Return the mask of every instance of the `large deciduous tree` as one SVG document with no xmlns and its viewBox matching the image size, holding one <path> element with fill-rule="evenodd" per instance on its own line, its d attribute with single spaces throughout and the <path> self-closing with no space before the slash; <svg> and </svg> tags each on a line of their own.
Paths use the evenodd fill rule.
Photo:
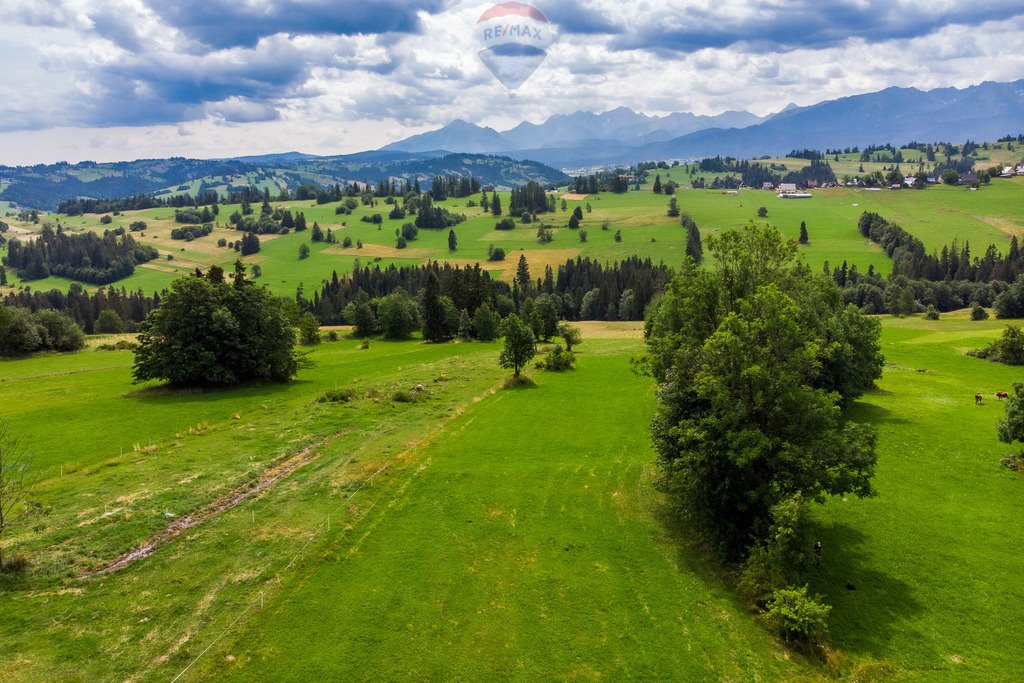
<svg viewBox="0 0 1024 683">
<path fill-rule="evenodd" d="M 209 277 L 191 276 L 177 279 L 160 304 L 140 326 L 139 344 L 135 352 L 134 381 L 164 380 L 176 386 L 223 385 L 252 380 L 281 382 L 290 380 L 296 373 L 299 365 L 295 349 L 295 329 L 285 312 L 284 301 L 271 295 L 268 290 L 245 279 L 243 270 L 238 263 L 233 283 L 211 281 Z"/>
<path fill-rule="evenodd" d="M 872 495 L 871 479 L 875 468 L 875 433 L 871 427 L 843 420 L 842 409 L 881 376 L 880 325 L 844 304 L 837 286 L 829 279 L 813 275 L 797 259 L 795 242 L 784 240 L 775 228 L 750 226 L 708 240 L 708 249 L 718 266 L 708 270 L 688 264 L 649 313 L 645 326 L 651 372 L 658 381 L 659 408 L 652 430 L 665 484 L 683 516 L 733 559 L 743 558 L 752 547 L 770 541 L 777 507 L 791 501 L 823 501 L 828 495 Z"/>
</svg>

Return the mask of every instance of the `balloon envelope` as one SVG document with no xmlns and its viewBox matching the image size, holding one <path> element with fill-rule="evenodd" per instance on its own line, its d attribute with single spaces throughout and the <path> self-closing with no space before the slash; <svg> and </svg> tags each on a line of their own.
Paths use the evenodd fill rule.
<svg viewBox="0 0 1024 683">
<path fill-rule="evenodd" d="M 516 89 L 529 78 L 546 58 L 546 49 L 554 42 L 554 30 L 542 12 L 531 5 L 519 2 L 505 2 L 495 5 L 483 13 L 477 23 L 476 30 L 477 38 L 482 48 L 478 53 L 479 58 L 497 79 L 509 89 Z"/>
</svg>

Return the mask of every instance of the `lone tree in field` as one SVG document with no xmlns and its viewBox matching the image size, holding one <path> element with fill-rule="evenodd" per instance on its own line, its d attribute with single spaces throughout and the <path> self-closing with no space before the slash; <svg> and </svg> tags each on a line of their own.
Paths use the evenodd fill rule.
<svg viewBox="0 0 1024 683">
<path fill-rule="evenodd" d="M 763 206 L 758 208 L 757 213 L 758 217 L 764 218 L 768 216 L 768 209 Z"/>
<path fill-rule="evenodd" d="M 807 229 L 805 221 L 801 221 L 800 228 L 799 239 L 799 243 L 804 245 L 808 244 L 809 238 Z"/>
<path fill-rule="evenodd" d="M 504 344 L 498 361 L 501 367 L 513 370 L 514 377 L 518 379 L 522 369 L 536 354 L 535 336 L 532 328 L 528 325 L 516 314 L 510 314 L 501 324 L 501 332 L 504 338 Z"/>
<path fill-rule="evenodd" d="M 15 511 L 24 501 L 31 487 L 29 462 L 19 441 L 11 432 L 7 422 L 0 422 L 0 541 L 2 541 L 4 532 L 9 528 Z M 3 547 L 0 543 L 0 571 L 3 567 Z"/>
<path fill-rule="evenodd" d="M 655 194 L 662 194 L 663 191 L 660 174 L 657 174 L 652 189 Z"/>
<path fill-rule="evenodd" d="M 649 311 L 646 325 L 650 370 L 658 382 L 658 412 L 651 429 L 662 468 L 662 483 L 682 517 L 732 560 L 744 561 L 757 600 L 764 606 L 774 592 L 795 586 L 800 554 L 792 545 L 800 536 L 808 503 L 842 495 L 871 496 L 876 459 L 874 427 L 845 420 L 842 411 L 881 377 L 880 323 L 843 304 L 837 285 L 829 279 L 811 274 L 798 258 L 796 242 L 784 240 L 775 228 L 751 226 L 708 239 L 708 250 L 717 263 L 716 268 L 685 267 Z"/>
<path fill-rule="evenodd" d="M 567 352 L 571 353 L 574 347 L 582 343 L 582 335 L 579 328 L 566 322 L 560 322 L 557 327 L 557 335 L 563 338 Z"/>
<path fill-rule="evenodd" d="M 457 238 L 456 234 L 453 230 L 449 230 L 448 239 L 448 248 L 451 253 L 457 250 Z"/>
<path fill-rule="evenodd" d="M 231 282 L 214 282 L 207 276 L 188 276 L 176 280 L 158 306 L 141 325 L 133 372 L 135 381 L 164 380 L 175 386 L 227 385 L 247 381 L 289 381 L 296 373 L 300 363 L 295 351 L 296 331 L 285 312 L 284 300 L 275 297 L 265 288 L 245 279 L 244 266 L 238 262 Z"/>
</svg>

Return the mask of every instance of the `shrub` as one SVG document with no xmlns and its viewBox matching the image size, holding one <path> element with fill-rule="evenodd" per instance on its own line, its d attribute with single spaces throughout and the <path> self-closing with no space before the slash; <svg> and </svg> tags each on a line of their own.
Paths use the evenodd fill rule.
<svg viewBox="0 0 1024 683">
<path fill-rule="evenodd" d="M 112 223 L 112 217 L 109 215 L 105 215 L 101 217 L 99 222 L 102 224 L 107 225 Z"/>
<path fill-rule="evenodd" d="M 515 222 L 510 218 L 505 218 L 495 223 L 495 229 L 504 231 L 513 230 L 515 229 Z"/>
<path fill-rule="evenodd" d="M 136 343 L 126 340 L 120 340 L 114 343 L 110 343 L 102 344 L 96 347 L 98 351 L 111 351 L 132 350 L 136 349 L 138 345 Z"/>
<path fill-rule="evenodd" d="M 493 262 L 502 261 L 504 260 L 506 255 L 504 249 L 500 247 L 493 247 L 493 244 L 488 251 L 488 260 Z"/>
<path fill-rule="evenodd" d="M 327 335 L 328 341 L 333 342 L 337 342 L 339 338 L 338 332 L 335 330 L 330 330 Z"/>
<path fill-rule="evenodd" d="M 758 217 L 762 218 L 766 218 L 768 215 L 768 211 L 766 207 L 763 206 L 758 208 L 757 213 Z"/>
<path fill-rule="evenodd" d="M 929 304 L 926 310 L 924 315 L 924 319 L 929 320 L 939 320 L 940 316 L 938 311 L 933 304 Z"/>
<path fill-rule="evenodd" d="M 392 398 L 393 401 L 399 403 L 415 403 L 423 400 L 423 393 L 402 389 L 395 392 Z"/>
<path fill-rule="evenodd" d="M 555 345 L 541 360 L 536 363 L 536 368 L 544 370 L 558 372 L 575 369 L 575 356 L 573 353 L 563 349 L 561 345 Z"/>
<path fill-rule="evenodd" d="M 989 316 L 988 312 L 978 303 L 972 304 L 971 317 L 972 320 L 977 321 L 987 320 Z"/>
<path fill-rule="evenodd" d="M 318 403 L 347 403 L 356 398 L 356 390 L 349 388 L 336 388 L 328 390 L 314 400 Z"/>
<path fill-rule="evenodd" d="M 617 230 L 614 234 L 613 238 L 615 242 L 621 242 L 622 240 L 621 230 Z"/>
<path fill-rule="evenodd" d="M 1011 325 L 1005 329 L 1001 338 L 992 342 L 985 348 L 967 351 L 968 355 L 1010 365 L 1024 365 L 1024 333 L 1019 326 Z"/>
<path fill-rule="evenodd" d="M 819 602 L 820 596 L 813 598 L 807 595 L 807 585 L 799 588 L 778 589 L 773 592 L 766 608 L 766 616 L 773 624 L 781 637 L 788 641 L 814 642 L 823 635 L 827 629 L 826 619 L 832 607 Z"/>
</svg>

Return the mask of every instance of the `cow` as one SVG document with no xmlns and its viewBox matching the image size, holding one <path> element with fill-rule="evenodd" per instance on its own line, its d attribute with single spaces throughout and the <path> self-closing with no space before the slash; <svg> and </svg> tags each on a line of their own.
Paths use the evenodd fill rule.
<svg viewBox="0 0 1024 683">
<path fill-rule="evenodd" d="M 981 405 L 983 401 L 983 397 L 981 393 L 976 393 L 975 396 L 975 401 L 976 405 Z"/>
<path fill-rule="evenodd" d="M 1008 392 L 1002 391 L 998 392 L 996 392 L 995 396 L 1000 400 L 1004 400 L 1008 398 L 1009 395 Z"/>
</svg>

